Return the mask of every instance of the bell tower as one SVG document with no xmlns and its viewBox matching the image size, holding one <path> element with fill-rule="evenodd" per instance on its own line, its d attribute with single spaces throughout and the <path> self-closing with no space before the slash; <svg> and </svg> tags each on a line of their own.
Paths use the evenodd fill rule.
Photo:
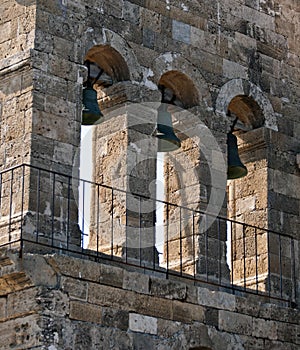
<svg viewBox="0 0 300 350">
<path fill-rule="evenodd" d="M 223 349 L 297 349 L 299 345 L 299 267 L 300 187 L 299 156 L 300 152 L 299 91 L 300 50 L 298 46 L 300 9 L 294 0 L 253 1 L 157 0 L 1 0 L 0 9 L 0 349 L 154 349 L 218 350 Z M 92 136 L 89 148 L 84 147 L 83 128 L 90 128 Z M 81 178 L 82 170 L 89 166 L 92 178 Z M 84 161 L 91 155 L 92 165 Z"/>
</svg>

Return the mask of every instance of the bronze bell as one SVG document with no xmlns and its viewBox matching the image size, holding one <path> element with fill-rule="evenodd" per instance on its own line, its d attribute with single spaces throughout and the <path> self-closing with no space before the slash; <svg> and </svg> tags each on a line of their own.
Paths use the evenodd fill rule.
<svg viewBox="0 0 300 350">
<path fill-rule="evenodd" d="M 93 84 L 98 80 L 104 71 L 99 67 L 93 63 L 88 60 L 84 62 L 88 70 L 88 76 L 87 81 L 83 89 L 83 95 L 82 102 L 83 106 L 82 111 L 82 125 L 90 125 L 99 124 L 103 115 L 100 110 L 97 99 L 97 91 L 93 88 Z M 95 79 L 91 75 L 91 65 L 98 67 L 99 71 Z"/>
<path fill-rule="evenodd" d="M 237 140 L 236 136 L 234 135 L 230 132 L 227 136 L 227 144 L 228 158 L 227 179 L 235 179 L 240 178 L 246 176 L 248 172 L 246 167 L 241 161 L 239 157 L 238 151 Z"/>
<path fill-rule="evenodd" d="M 100 123 L 101 119 L 103 115 L 100 110 L 97 99 L 97 93 L 95 89 L 93 87 L 91 82 L 88 82 L 87 86 L 83 88 L 83 97 L 82 104 L 83 102 L 82 115 L 82 125 L 91 125 Z"/>
<path fill-rule="evenodd" d="M 158 107 L 157 126 L 157 131 L 156 136 L 158 139 L 158 152 L 168 152 L 176 150 L 180 148 L 181 144 L 180 139 L 175 135 L 172 124 L 172 114 L 167 111 L 168 105 L 163 103 Z"/>
</svg>

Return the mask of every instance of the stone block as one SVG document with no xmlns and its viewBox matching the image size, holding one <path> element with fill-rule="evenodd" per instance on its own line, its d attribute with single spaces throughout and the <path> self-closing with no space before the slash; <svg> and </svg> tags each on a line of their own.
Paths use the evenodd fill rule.
<svg viewBox="0 0 300 350">
<path fill-rule="evenodd" d="M 210 349 L 214 346 L 210 338 L 209 330 L 211 330 L 205 325 L 201 324 L 197 322 L 196 322 L 191 325 L 185 333 L 186 338 L 190 348 L 195 349 Z"/>
<path fill-rule="evenodd" d="M 264 339 L 262 339 L 254 338 L 250 336 L 246 336 L 240 335 L 240 338 L 243 344 L 245 350 L 247 349 L 248 350 L 254 349 L 259 350 L 265 350 L 265 344 Z"/>
<path fill-rule="evenodd" d="M 154 11 L 144 8 L 142 8 L 141 13 L 141 22 L 145 30 L 150 30 L 154 32 L 161 32 L 162 24 L 162 16 L 158 13 Z"/>
<path fill-rule="evenodd" d="M 190 44 L 191 38 L 191 27 L 185 23 L 174 20 L 172 22 L 172 38 L 177 41 L 184 42 L 182 43 Z"/>
<path fill-rule="evenodd" d="M 133 349 L 159 349 L 159 345 L 160 341 L 155 335 L 142 333 L 136 332 L 130 332 L 129 335 L 131 339 L 131 345 Z M 168 346 L 165 348 L 169 350 Z"/>
<path fill-rule="evenodd" d="M 72 258 L 65 256 L 54 255 L 47 257 L 48 263 L 56 269 L 62 274 L 66 276 L 93 281 L 100 281 L 101 267 L 102 266 L 97 263 L 90 261 Z"/>
<path fill-rule="evenodd" d="M 7 22 L 0 25 L 0 43 L 2 43 L 10 39 L 11 37 L 12 21 L 7 21 Z"/>
<path fill-rule="evenodd" d="M 158 329 L 157 335 L 166 338 L 170 338 L 176 335 L 176 334 L 182 330 L 183 326 L 184 325 L 180 322 L 174 321 L 158 318 L 157 321 L 157 331 Z"/>
<path fill-rule="evenodd" d="M 273 192 L 274 191 L 269 191 L 269 209 L 282 210 L 284 207 L 284 212 L 295 215 L 299 215 L 299 200 L 295 198 L 288 197 L 288 196 Z"/>
<path fill-rule="evenodd" d="M 277 340 L 277 325 L 275 321 L 266 320 L 262 319 L 253 319 L 253 326 L 252 335 L 258 338 L 267 338 L 271 340 Z"/>
<path fill-rule="evenodd" d="M 100 327 L 102 328 L 96 327 L 98 328 L 93 329 L 92 336 L 92 345 L 96 348 L 103 347 L 103 349 L 108 349 L 119 348 L 124 347 L 124 349 L 128 349 L 132 348 L 132 338 L 130 332 L 122 331 L 116 328 Z M 90 344 L 82 347 L 82 349 L 92 348 Z M 80 342 L 80 336 L 79 339 Z"/>
<path fill-rule="evenodd" d="M 111 15 L 113 17 L 118 18 L 122 18 L 123 10 L 123 2 L 118 3 L 104 2 L 103 8 L 103 12 L 107 14 L 107 15 Z"/>
<path fill-rule="evenodd" d="M 229 294 L 225 292 L 216 291 L 212 291 L 208 289 L 198 287 L 198 302 L 200 305 L 207 306 L 219 309 L 234 311 L 235 311 L 236 307 L 236 297 L 233 295 Z"/>
<path fill-rule="evenodd" d="M 73 61 L 75 60 L 74 53 L 74 43 L 71 41 L 64 39 L 66 38 L 55 37 L 57 36 L 53 37 L 53 54 L 61 57 L 66 60 L 70 60 Z"/>
<path fill-rule="evenodd" d="M 205 318 L 205 308 L 201 306 L 185 303 L 187 302 L 173 301 L 172 304 L 172 319 L 175 321 L 179 321 L 185 323 L 192 323 L 193 321 L 204 322 Z"/>
<path fill-rule="evenodd" d="M 212 49 L 214 53 L 216 53 L 215 42 L 216 39 L 211 35 L 205 32 L 204 30 L 193 27 L 191 27 L 191 43 L 192 45 L 197 47 L 201 45 L 201 47 L 204 42 L 209 46 L 206 46 L 206 48 L 210 53 Z M 212 40 L 207 40 L 209 38 Z"/>
<path fill-rule="evenodd" d="M 8 274 L 0 279 L 0 295 L 5 295 L 9 293 L 18 291 L 23 289 L 28 288 L 33 286 L 33 284 L 29 277 L 23 272 L 15 272 Z"/>
<path fill-rule="evenodd" d="M 60 282 L 62 290 L 68 294 L 71 299 L 78 299 L 86 301 L 87 300 L 88 284 L 86 281 L 80 281 L 80 280 L 67 277 L 62 277 Z"/>
<path fill-rule="evenodd" d="M 250 316 L 245 315 L 236 313 L 229 311 L 223 310 L 219 310 L 219 326 L 220 330 L 221 330 L 234 333 L 246 335 L 252 335 L 253 323 L 253 318 Z"/>
<path fill-rule="evenodd" d="M 136 306 L 138 306 L 138 301 L 141 299 L 135 300 L 135 293 L 130 291 L 126 291 L 109 286 L 101 285 L 94 283 L 89 283 L 88 292 L 88 302 L 91 303 L 104 306 L 113 307 L 118 304 L 120 310 L 129 310 L 134 306 L 135 302 L 137 302 Z"/>
<path fill-rule="evenodd" d="M 123 284 L 123 289 L 126 289 L 145 294 L 149 294 L 149 276 L 140 273 L 130 272 L 124 271 Z"/>
<path fill-rule="evenodd" d="M 122 288 L 123 284 L 123 276 L 124 270 L 120 268 L 112 266 L 106 265 L 101 265 L 100 279 L 99 280 L 100 283 L 116 287 L 118 287 Z"/>
<path fill-rule="evenodd" d="M 235 35 L 235 41 L 240 45 L 244 47 L 249 48 L 256 49 L 256 40 L 242 33 L 236 32 Z"/>
<path fill-rule="evenodd" d="M 6 304 L 7 306 L 7 299 L 5 297 L 1 297 L 0 300 L 0 319 L 3 319 L 7 317 Z"/>
<path fill-rule="evenodd" d="M 101 324 L 102 320 L 102 310 L 100 306 L 94 305 L 88 303 L 84 303 L 75 301 L 71 301 L 70 304 L 70 311 L 69 315 L 70 319 Z"/>
<path fill-rule="evenodd" d="M 76 83 L 78 75 L 78 70 L 77 65 L 73 64 L 70 60 L 66 60 L 61 57 L 56 56 L 52 55 L 49 55 L 49 57 L 48 72 L 54 76 L 56 76 L 62 78 L 67 78 L 72 81 Z"/>
<path fill-rule="evenodd" d="M 24 316 L 24 315 L 36 312 L 40 309 L 37 303 L 36 299 L 37 293 L 37 289 L 35 288 L 31 288 L 29 289 L 28 289 L 9 294 L 7 297 L 7 305 L 6 309 L 8 318 L 9 317 Z"/>
<path fill-rule="evenodd" d="M 143 31 L 143 46 L 149 48 L 149 49 L 153 49 L 155 44 L 155 32 L 150 29 L 146 28 L 144 28 Z"/>
<path fill-rule="evenodd" d="M 289 323 L 290 322 L 296 324 L 297 324 L 299 320 L 299 312 L 297 309 L 293 308 L 288 308 L 282 307 L 269 303 L 267 304 L 263 304 L 260 309 L 260 313 L 259 316 L 266 319 L 272 319 L 278 321 Z"/>
<path fill-rule="evenodd" d="M 168 15 L 170 9 L 168 5 L 163 1 L 159 0 L 143 0 L 143 2 L 144 2 L 142 6 L 148 9 L 163 15 L 166 16 Z M 137 0 L 133 0 L 135 1 Z"/>
<path fill-rule="evenodd" d="M 24 317 L 10 320 L 4 323 L 1 323 L 0 332 L 0 340 L 1 338 L 0 349 L 5 350 L 9 347 L 17 349 L 32 348 L 37 348 L 42 345 L 42 340 L 41 329 L 39 325 L 39 315 L 32 315 Z"/>
<path fill-rule="evenodd" d="M 295 324 L 280 322 L 276 324 L 277 328 L 277 339 L 284 342 L 292 342 L 296 344 L 300 344 L 300 326 Z"/>
<path fill-rule="evenodd" d="M 74 146 L 67 143 L 64 143 L 60 142 L 59 144 L 55 142 L 54 143 L 54 149 L 53 160 L 58 163 L 64 163 L 64 164 L 72 166 L 73 164 L 73 159 L 74 159 L 72 155 L 75 153 L 75 149 Z"/>
<path fill-rule="evenodd" d="M 189 303 L 194 304 L 198 304 L 198 287 L 197 287 L 193 285 L 187 284 L 186 289 L 186 301 Z"/>
<path fill-rule="evenodd" d="M 138 300 L 137 305 L 138 303 L 137 312 L 138 312 L 151 316 L 155 317 L 159 317 L 167 319 L 171 319 L 172 311 L 172 301 L 161 298 L 151 297 L 153 296 L 148 296 Z"/>
<path fill-rule="evenodd" d="M 205 312 L 205 324 L 214 327 L 218 327 L 219 319 L 219 310 L 212 308 L 207 308 Z"/>
<path fill-rule="evenodd" d="M 186 285 L 182 283 L 177 282 L 173 282 L 169 280 L 165 280 L 158 278 L 151 277 L 150 282 L 150 291 L 151 295 L 154 295 L 160 297 L 164 297 L 169 299 L 180 300 L 184 300 L 186 299 L 187 289 Z"/>
<path fill-rule="evenodd" d="M 153 334 L 157 335 L 157 318 L 147 316 L 139 314 L 131 313 L 129 315 L 129 328 L 131 331 L 144 333 Z"/>
<path fill-rule="evenodd" d="M 102 307 L 102 325 L 108 327 L 112 327 L 127 331 L 129 326 L 129 313 L 126 311 L 124 311 L 112 308 Z"/>
<path fill-rule="evenodd" d="M 272 349 L 284 350 L 288 349 L 289 350 L 298 350 L 299 346 L 295 344 L 293 344 L 289 342 L 285 342 L 270 340 L 265 340 L 264 344 L 264 350 L 274 350 Z"/>
<path fill-rule="evenodd" d="M 123 11 L 123 15 L 124 19 L 128 21 L 134 25 L 139 25 L 141 20 L 140 16 L 141 8 L 135 4 L 132 3 L 128 1 L 124 1 Z"/>
<path fill-rule="evenodd" d="M 31 254 L 26 254 L 23 259 L 23 267 L 27 270 L 30 277 L 36 286 L 41 285 L 51 287 L 55 287 L 58 282 L 58 277 L 56 273 L 55 269 L 52 268 L 42 256 Z M 36 265 L 40 267 L 36 270 Z"/>
<path fill-rule="evenodd" d="M 236 310 L 241 313 L 251 316 L 256 317 L 261 316 L 259 317 L 263 317 L 265 316 L 261 314 L 261 310 L 263 310 L 262 302 L 257 300 L 256 296 L 254 296 L 247 298 L 236 296 Z"/>
<path fill-rule="evenodd" d="M 248 74 L 247 75 L 248 68 L 237 63 L 224 59 L 223 62 L 223 75 L 231 79 L 238 78 L 242 78 L 246 79 Z"/>
</svg>

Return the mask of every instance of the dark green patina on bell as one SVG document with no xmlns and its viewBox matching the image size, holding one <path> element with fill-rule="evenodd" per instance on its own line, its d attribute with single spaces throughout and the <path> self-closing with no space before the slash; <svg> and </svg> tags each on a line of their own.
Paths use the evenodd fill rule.
<svg viewBox="0 0 300 350">
<path fill-rule="evenodd" d="M 179 138 L 175 135 L 172 124 L 172 114 L 167 111 L 168 105 L 163 103 L 162 103 L 158 109 L 157 126 L 157 131 L 156 136 L 158 139 L 158 152 L 170 152 L 179 149 L 181 146 L 181 142 Z"/>
<path fill-rule="evenodd" d="M 248 172 L 246 167 L 241 161 L 238 152 L 237 140 L 236 136 L 231 133 L 228 133 L 227 138 L 228 163 L 227 174 L 227 178 L 230 179 L 236 179 L 241 178 L 247 175 Z"/>
<path fill-rule="evenodd" d="M 83 98 L 82 103 L 83 101 L 82 118 L 82 125 L 92 125 L 100 123 L 103 116 L 103 115 L 100 110 L 97 99 L 97 93 L 95 89 L 93 87 L 91 83 L 90 83 L 85 87 L 83 89 Z"/>
</svg>

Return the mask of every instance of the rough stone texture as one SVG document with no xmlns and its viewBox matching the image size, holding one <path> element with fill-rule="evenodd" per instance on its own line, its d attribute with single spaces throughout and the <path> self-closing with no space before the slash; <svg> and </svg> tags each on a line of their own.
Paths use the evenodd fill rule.
<svg viewBox="0 0 300 350">
<path fill-rule="evenodd" d="M 151 334 L 156 335 L 157 333 L 157 319 L 152 317 L 135 314 L 131 313 L 129 316 L 129 329 L 134 332 L 137 332 Z"/>
<path fill-rule="evenodd" d="M 234 296 L 223 290 L 211 291 L 205 287 L 185 285 L 185 281 L 158 280 L 120 267 L 64 257 L 41 257 L 36 252 L 52 253 L 47 244 L 80 252 L 80 235 L 78 224 L 78 183 L 74 180 L 70 188 L 69 176 L 78 177 L 78 165 L 74 159 L 80 143 L 82 84 L 86 78 L 83 62 L 88 58 L 98 63 L 112 79 L 113 86 L 96 84 L 99 104 L 105 116 L 103 124 L 94 127 L 94 180 L 130 192 L 126 196 L 101 188 L 99 195 L 95 187 L 91 202 L 89 252 L 108 253 L 145 267 L 158 262 L 153 233 L 155 217 L 153 202 L 141 217 L 133 193 L 154 195 L 155 161 L 149 161 L 157 151 L 152 133 L 156 121 L 150 108 L 137 108 L 134 113 L 128 112 L 128 106 L 149 102 L 159 103 L 162 98 L 157 85 L 164 85 L 176 94 L 174 103 L 186 111 L 177 114 L 173 109 L 174 127 L 182 142 L 181 149 L 173 153 L 165 164 L 168 181 L 165 187 L 167 201 L 212 213 L 230 217 L 264 229 L 260 231 L 238 224 L 232 226 L 231 262 L 227 263 L 226 241 L 228 230 L 223 221 L 207 223 L 208 214 L 191 221 L 191 216 L 173 209 L 165 225 L 165 235 L 161 268 L 169 267 L 182 274 L 195 275 L 214 283 L 231 281 L 254 292 L 268 290 L 299 305 L 299 226 L 300 222 L 299 161 L 300 124 L 299 120 L 300 8 L 295 0 L 258 1 L 254 0 L 199 1 L 127 0 L 122 1 L 100 0 L 90 1 L 3 0 L 0 5 L 0 170 L 25 163 L 66 174 L 60 176 L 33 169 L 16 169 L 13 173 L 1 173 L 0 244 L 6 245 L 22 235 L 47 247 L 26 243 L 23 248 L 33 254 L 1 261 L 0 298 L 0 348 L 97 349 L 146 349 L 297 349 L 299 345 L 299 312 L 284 304 L 280 308 L 264 296 Z M 229 184 L 226 199 L 226 160 L 226 135 L 236 116 L 238 120 L 235 130 L 239 140 L 240 155 L 249 172 L 248 176 Z M 142 324 L 129 329 L 130 315 L 139 315 L 135 319 Z M 288 234 L 281 238 L 275 233 L 265 234 L 264 228 Z M 135 127 L 146 121 L 147 127 Z M 134 126 L 128 122 L 133 115 Z M 218 148 L 211 141 L 216 139 Z"/>
<path fill-rule="evenodd" d="M 0 319 L 1 349 L 32 349 L 36 347 L 51 349 L 95 349 L 99 348 L 150 349 L 241 349 L 264 349 L 276 344 L 283 349 L 296 349 L 299 344 L 299 310 L 260 301 L 260 297 L 237 296 L 222 292 L 211 291 L 206 288 L 189 285 L 183 279 L 179 282 L 159 280 L 155 277 L 134 272 L 135 279 L 147 279 L 151 286 L 156 286 L 151 290 L 130 291 L 128 276 L 133 275 L 124 268 L 123 285 L 114 286 L 114 282 L 106 286 L 99 280 L 95 280 L 94 268 L 96 264 L 100 270 L 104 269 L 112 275 L 115 267 L 86 260 L 56 255 L 35 255 L 39 262 L 39 270 L 45 273 L 45 280 L 29 285 L 20 284 L 20 280 L 15 281 L 17 293 L 4 287 L 0 303 Z M 9 254 L 9 259 L 13 262 L 15 275 L 34 276 L 36 268 L 31 264 L 23 265 L 23 259 L 30 259 L 31 255 L 25 254 L 21 259 L 15 254 Z M 72 264 L 81 271 L 86 271 L 85 275 L 72 279 L 85 291 L 87 298 L 81 293 L 77 293 L 75 285 L 71 287 L 69 273 Z M 186 300 L 177 300 L 180 289 L 185 291 Z M 57 282 L 56 286 L 51 286 L 52 275 L 57 275 Z M 192 298 L 195 287 L 198 299 Z M 137 283 L 132 279 L 131 283 L 134 287 Z M 171 290 L 174 296 L 170 299 Z M 170 292 L 164 293 L 168 287 Z"/>
</svg>

